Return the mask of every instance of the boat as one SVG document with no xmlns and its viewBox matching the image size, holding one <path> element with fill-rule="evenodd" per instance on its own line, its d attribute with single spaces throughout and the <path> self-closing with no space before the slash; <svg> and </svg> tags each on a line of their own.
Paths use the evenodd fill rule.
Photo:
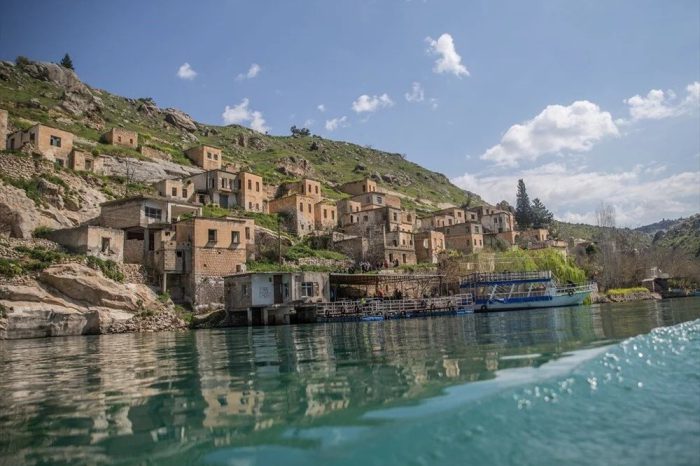
<svg viewBox="0 0 700 466">
<path fill-rule="evenodd" d="M 460 288 L 472 295 L 475 312 L 529 309 L 581 305 L 592 292 L 597 291 L 597 286 L 594 282 L 578 285 L 571 283 L 561 284 L 556 281 L 551 271 L 532 271 L 530 272 L 511 272 L 475 273 L 470 275 L 460 282 Z"/>
</svg>

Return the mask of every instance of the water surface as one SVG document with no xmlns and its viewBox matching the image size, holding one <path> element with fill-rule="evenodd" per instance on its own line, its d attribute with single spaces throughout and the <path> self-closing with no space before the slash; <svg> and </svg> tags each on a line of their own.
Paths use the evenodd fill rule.
<svg viewBox="0 0 700 466">
<path fill-rule="evenodd" d="M 343 323 L 150 334 L 114 335 L 0 342 L 0 464 L 208 464 L 212 465 L 449 464 L 700 464 L 700 298 L 665 301 L 364 323 Z"/>
</svg>

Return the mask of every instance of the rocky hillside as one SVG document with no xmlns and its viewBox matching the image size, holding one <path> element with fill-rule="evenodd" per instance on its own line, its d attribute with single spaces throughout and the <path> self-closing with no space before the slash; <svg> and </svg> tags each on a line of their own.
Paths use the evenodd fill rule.
<svg viewBox="0 0 700 466">
<path fill-rule="evenodd" d="M 653 233 L 652 244 L 658 247 L 685 251 L 700 259 L 700 213 L 687 218 L 682 218 L 670 223 L 661 222 L 665 228 L 656 229 Z"/>
<path fill-rule="evenodd" d="M 156 168 L 169 162 L 172 171 L 187 170 L 191 164 L 182 154 L 182 149 L 201 143 L 222 147 L 226 161 L 248 168 L 263 175 L 267 184 L 278 184 L 303 175 L 317 178 L 323 182 L 330 197 L 341 197 L 340 193 L 334 189 L 337 185 L 364 176 L 371 176 L 389 190 L 405 196 L 406 206 L 429 211 L 446 203 L 479 205 L 481 198 L 451 184 L 444 175 L 427 170 L 407 160 L 400 154 L 385 152 L 344 142 L 330 140 L 315 136 L 268 136 L 237 125 L 221 126 L 198 123 L 181 110 L 170 108 L 159 108 L 151 98 L 126 98 L 83 84 L 73 72 L 55 64 L 34 62 L 19 57 L 17 63 L 0 62 L 0 107 L 9 110 L 11 129 L 26 128 L 39 121 L 75 133 L 77 147 L 115 156 L 114 165 L 125 158 L 144 160 L 154 159 Z M 100 134 L 115 125 L 137 131 L 140 135 L 141 151 L 103 145 L 99 141 Z"/>
</svg>

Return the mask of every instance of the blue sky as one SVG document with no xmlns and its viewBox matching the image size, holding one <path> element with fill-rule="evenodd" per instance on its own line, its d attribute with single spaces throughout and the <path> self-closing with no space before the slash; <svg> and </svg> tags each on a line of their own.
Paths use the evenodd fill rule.
<svg viewBox="0 0 700 466">
<path fill-rule="evenodd" d="M 531 198 L 539 196 L 560 219 L 591 222 L 601 200 L 615 204 L 619 225 L 633 226 L 700 212 L 700 110 L 700 13 L 700 2 L 692 1 L 404 1 L 199 1 L 195 4 L 172 1 L 125 2 L 5 0 L 0 18 L 0 58 L 11 60 L 20 55 L 53 62 L 69 51 L 81 78 L 93 86 L 131 97 L 153 97 L 159 105 L 181 108 L 199 121 L 218 124 L 237 122 L 276 134 L 287 134 L 291 124 L 306 125 L 316 134 L 406 154 L 410 160 L 442 173 L 491 202 L 514 201 L 516 180 L 524 177 Z"/>
</svg>

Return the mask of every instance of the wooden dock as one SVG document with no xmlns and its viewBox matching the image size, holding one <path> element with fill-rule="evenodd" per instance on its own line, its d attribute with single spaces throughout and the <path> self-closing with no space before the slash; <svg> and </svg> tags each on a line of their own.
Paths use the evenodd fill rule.
<svg viewBox="0 0 700 466">
<path fill-rule="evenodd" d="M 463 314 L 473 312 L 473 302 L 471 294 L 460 294 L 458 295 L 417 299 L 378 299 L 374 298 L 352 301 L 348 300 L 344 301 L 315 303 L 309 306 L 315 308 L 317 322 L 350 321 L 368 320 L 367 321 L 431 316 L 438 315 Z"/>
</svg>

